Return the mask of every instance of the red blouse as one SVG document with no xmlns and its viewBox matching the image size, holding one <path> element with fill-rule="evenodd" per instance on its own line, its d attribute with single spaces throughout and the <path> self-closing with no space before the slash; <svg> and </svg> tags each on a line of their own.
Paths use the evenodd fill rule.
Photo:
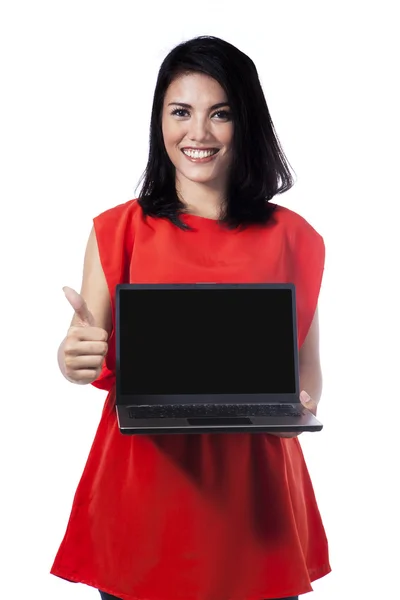
<svg viewBox="0 0 400 600">
<path fill-rule="evenodd" d="M 259 600 L 307 593 L 312 590 L 311 582 L 330 572 L 327 540 L 298 438 L 286 439 L 259 433 L 126 436 L 119 432 L 115 410 L 115 347 L 113 330 L 110 337 L 109 350 L 100 378 L 92 384 L 108 392 L 98 429 L 83 473 L 76 492 L 67 529 L 51 570 L 52 575 L 93 586 L 125 600 Z M 194 230 L 183 231 L 164 219 L 145 218 L 137 202 L 133 200 L 101 213 L 94 221 L 101 261 L 109 288 L 114 318 L 116 284 L 122 282 L 154 283 L 231 282 L 292 282 L 296 287 L 298 332 L 298 346 L 302 346 L 315 313 L 324 269 L 325 251 L 323 239 L 307 221 L 295 212 L 278 205 L 270 222 L 265 226 L 255 226 L 242 230 L 227 230 L 216 221 L 189 215 L 182 217 Z"/>
</svg>

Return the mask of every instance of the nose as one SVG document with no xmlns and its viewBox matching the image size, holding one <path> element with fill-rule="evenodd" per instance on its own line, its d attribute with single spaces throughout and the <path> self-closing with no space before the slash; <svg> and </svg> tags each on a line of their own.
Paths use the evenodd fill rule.
<svg viewBox="0 0 400 600">
<path fill-rule="evenodd" d="M 209 134 L 208 119 L 209 118 L 198 115 L 194 116 L 190 119 L 189 126 L 188 135 L 189 139 L 199 142 L 206 140 Z"/>
</svg>

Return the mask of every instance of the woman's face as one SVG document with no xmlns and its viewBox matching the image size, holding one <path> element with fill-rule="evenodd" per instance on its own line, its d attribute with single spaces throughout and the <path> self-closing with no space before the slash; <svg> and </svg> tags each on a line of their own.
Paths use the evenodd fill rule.
<svg viewBox="0 0 400 600">
<path fill-rule="evenodd" d="M 203 74 L 191 73 L 177 78 L 171 83 L 165 96 L 162 119 L 162 128 L 165 147 L 169 157 L 175 167 L 178 182 L 183 178 L 191 181 L 210 185 L 214 188 L 226 185 L 227 177 L 232 160 L 233 126 L 228 99 L 223 89 L 217 81 Z"/>
</svg>

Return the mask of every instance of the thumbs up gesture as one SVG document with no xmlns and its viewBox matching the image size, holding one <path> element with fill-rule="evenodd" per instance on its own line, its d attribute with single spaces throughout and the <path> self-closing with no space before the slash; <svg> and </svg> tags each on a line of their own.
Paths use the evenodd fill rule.
<svg viewBox="0 0 400 600">
<path fill-rule="evenodd" d="M 64 343 L 63 352 L 63 356 L 65 364 L 65 375 L 72 382 L 80 384 L 86 384 L 91 383 L 97 379 L 101 371 L 102 365 L 108 349 L 107 338 L 108 340 L 108 334 L 106 330 L 96 326 L 95 319 L 89 310 L 83 297 L 73 289 L 65 286 L 63 290 L 66 297 L 75 312 L 74 324 L 69 329 Z"/>
</svg>

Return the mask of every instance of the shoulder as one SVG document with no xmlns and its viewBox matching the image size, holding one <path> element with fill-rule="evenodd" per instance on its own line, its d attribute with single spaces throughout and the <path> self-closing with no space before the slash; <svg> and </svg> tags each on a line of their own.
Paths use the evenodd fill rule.
<svg viewBox="0 0 400 600">
<path fill-rule="evenodd" d="M 316 230 L 312 224 L 304 217 L 298 213 L 293 210 L 283 206 L 277 204 L 274 213 L 273 212 L 275 219 L 283 224 L 288 228 L 291 228 L 295 232 L 300 232 L 304 231 L 309 232 L 313 232 L 318 235 L 320 235 Z"/>
<path fill-rule="evenodd" d="M 283 228 L 288 239 L 296 246 L 308 243 L 322 245 L 324 244 L 323 237 L 307 219 L 295 211 L 280 205 L 276 205 L 276 208 L 273 214 L 275 221 L 282 225 Z"/>
<path fill-rule="evenodd" d="M 109 244 L 111 239 L 118 240 L 130 238 L 137 229 L 138 224 L 137 221 L 143 219 L 143 212 L 136 198 L 121 204 L 119 204 L 104 211 L 94 217 L 93 222 L 97 238 L 104 237 Z"/>
<path fill-rule="evenodd" d="M 132 217 L 140 212 L 141 210 L 137 199 L 132 199 L 126 202 L 116 205 L 102 212 L 95 217 L 96 220 L 107 220 L 115 222 L 120 220 L 120 219 Z"/>
<path fill-rule="evenodd" d="M 119 248 L 122 244 L 130 248 L 133 243 L 135 233 L 138 228 L 138 220 L 143 220 L 143 215 L 139 202 L 135 199 L 110 208 L 102 212 L 92 219 L 95 233 L 99 247 L 103 254 L 110 252 L 110 248 Z"/>
</svg>

